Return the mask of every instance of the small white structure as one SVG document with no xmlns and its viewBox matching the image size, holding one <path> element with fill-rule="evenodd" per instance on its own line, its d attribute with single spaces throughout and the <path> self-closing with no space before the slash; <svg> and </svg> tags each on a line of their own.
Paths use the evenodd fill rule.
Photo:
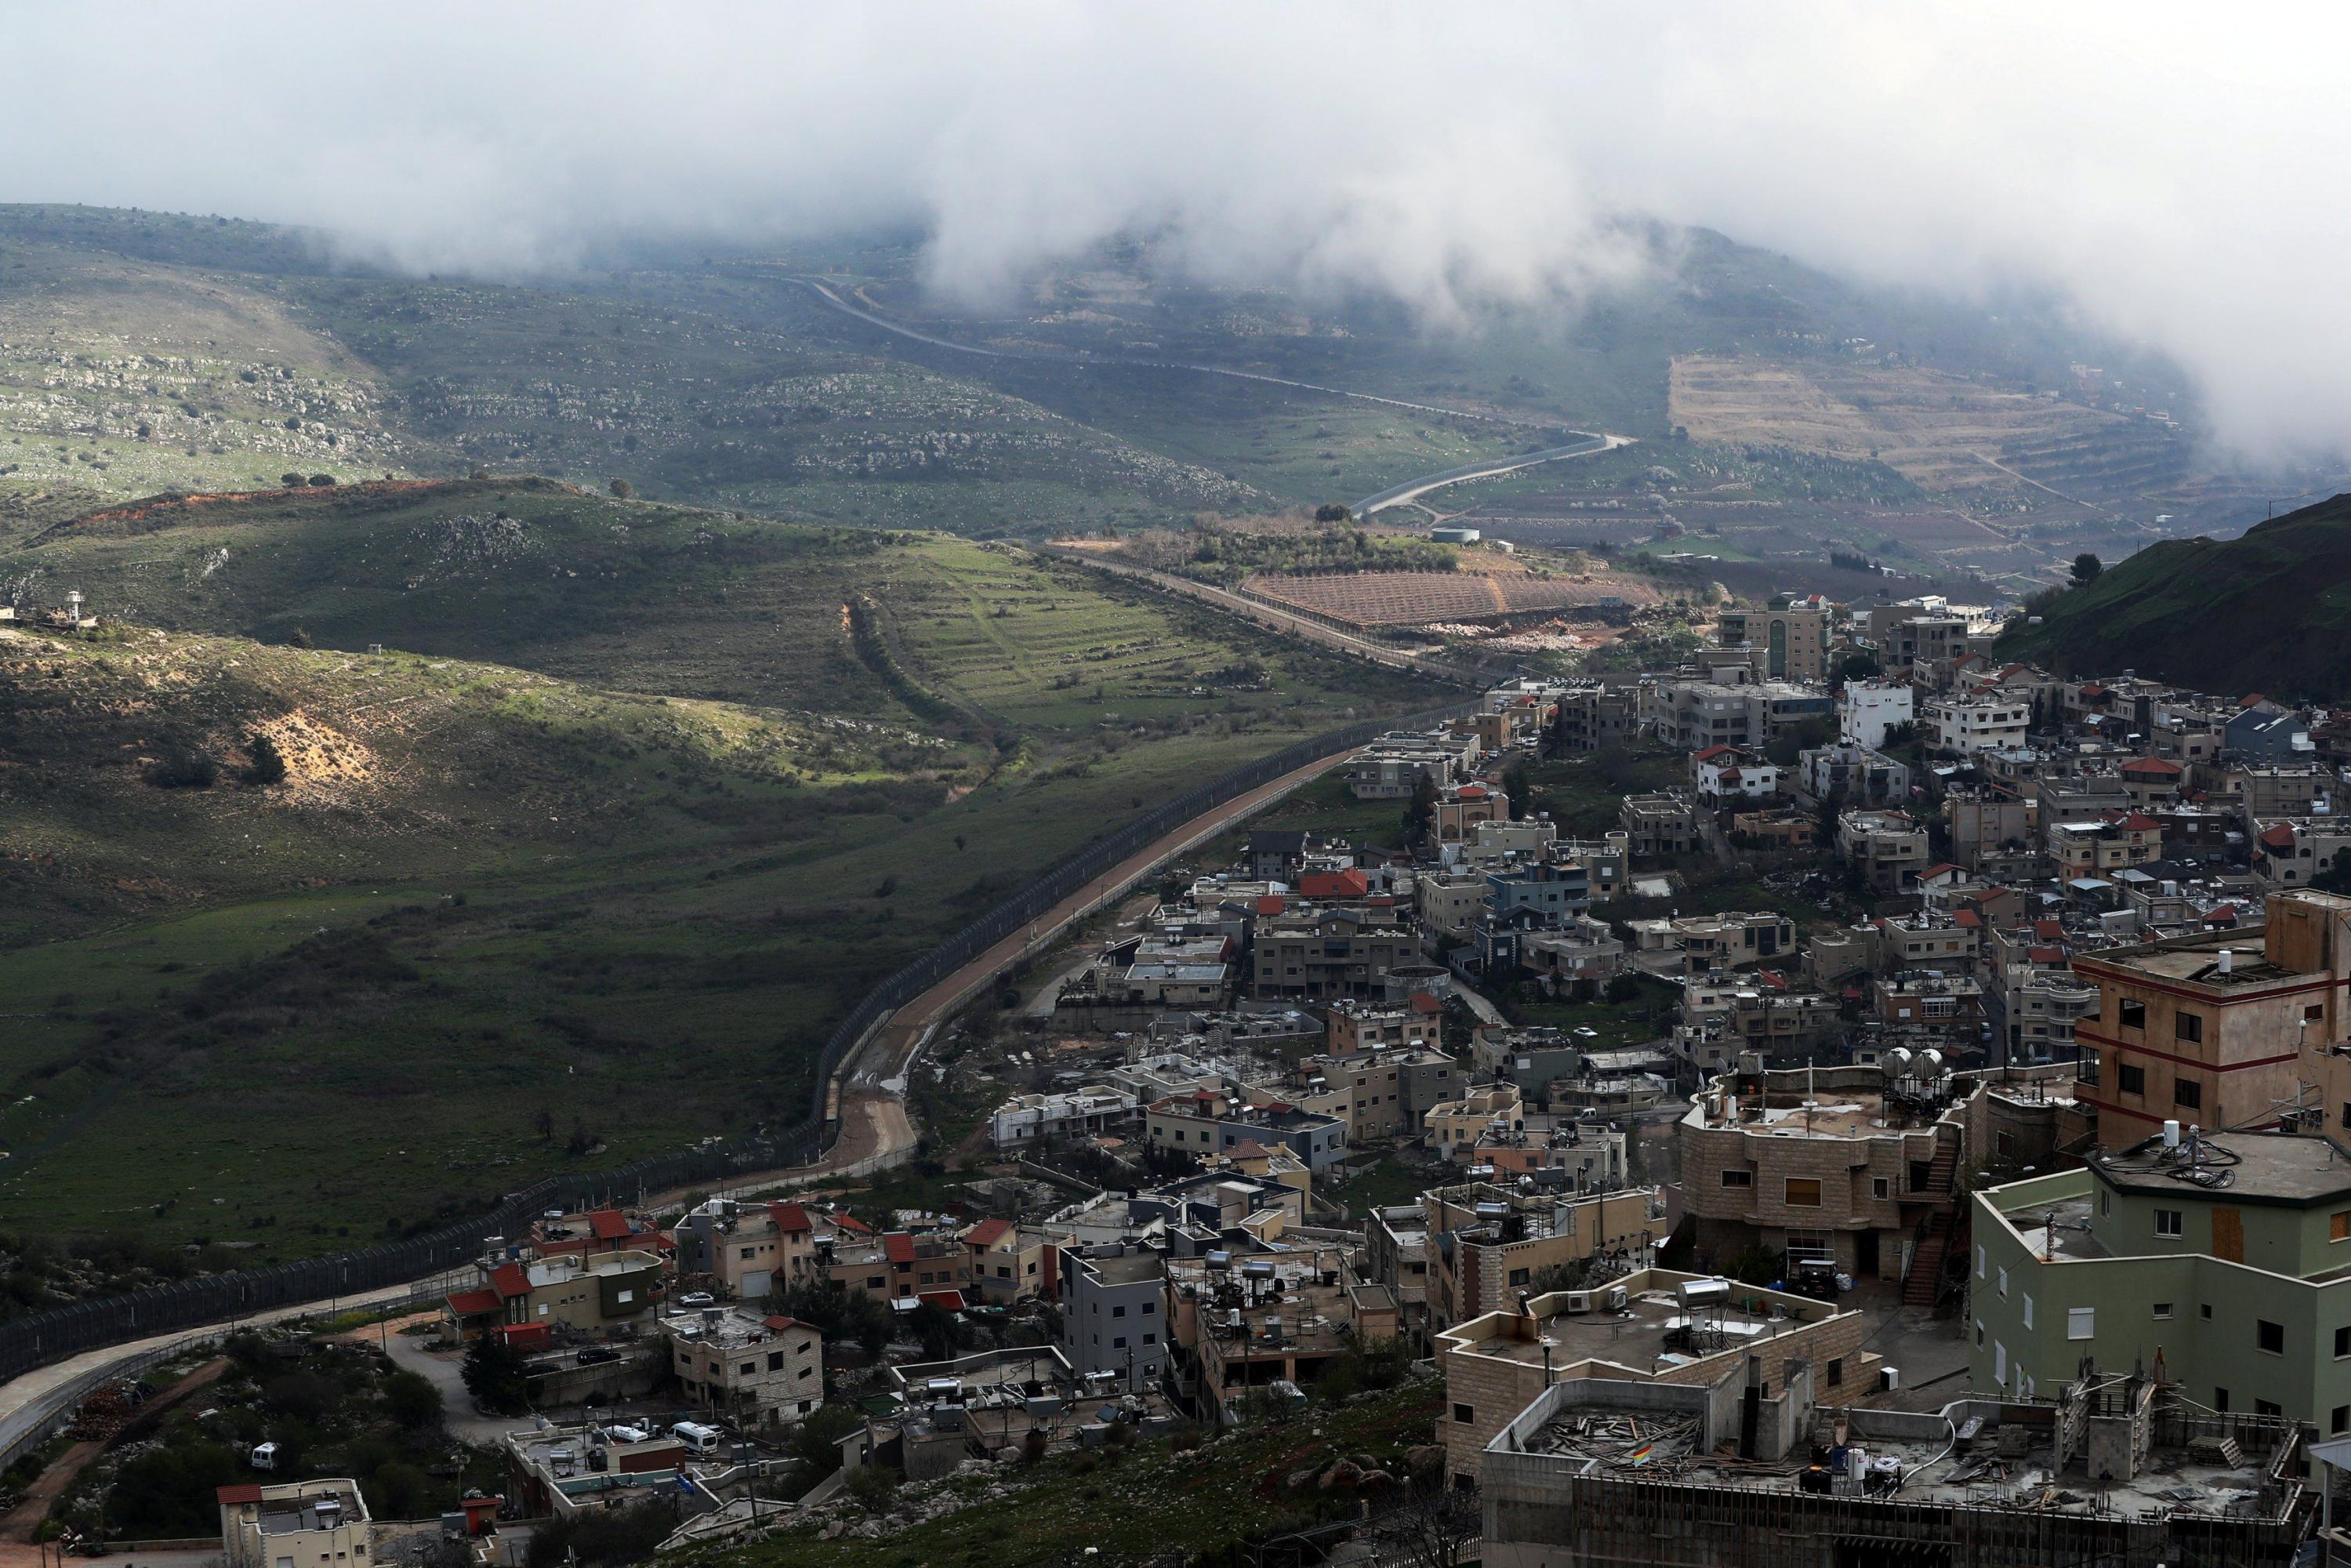
<svg viewBox="0 0 2351 1568">
<path fill-rule="evenodd" d="M 1840 739 L 1874 750 L 1883 748 L 1888 729 L 1914 721 L 1914 688 L 1904 683 L 1877 684 L 1856 682 L 1846 684 L 1839 696 Z"/>
</svg>

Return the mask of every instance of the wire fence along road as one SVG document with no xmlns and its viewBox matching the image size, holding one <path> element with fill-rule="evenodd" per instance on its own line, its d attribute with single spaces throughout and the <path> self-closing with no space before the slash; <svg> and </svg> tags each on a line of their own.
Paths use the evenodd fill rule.
<svg viewBox="0 0 2351 1568">
<path fill-rule="evenodd" d="M 1462 712 L 1471 704 L 1456 704 L 1395 719 L 1367 721 L 1300 742 L 1205 782 L 1087 845 L 1026 884 L 967 926 L 875 986 L 834 1029 L 818 1056 L 810 1110 L 798 1121 L 758 1136 L 643 1159 L 615 1169 L 550 1178 L 505 1197 L 485 1213 L 410 1238 L 339 1255 L 197 1279 L 53 1308 L 0 1325 L 0 1378 L 11 1378 L 86 1350 L 411 1284 L 427 1275 L 465 1266 L 478 1256 L 485 1236 L 520 1236 L 540 1212 L 629 1198 L 641 1192 L 720 1182 L 733 1176 L 813 1163 L 825 1145 L 825 1087 L 843 1062 L 893 1010 L 919 996 L 1101 876 L 1195 818 L 1318 759 L 1366 744 L 1390 729 L 1425 727 Z"/>
<path fill-rule="evenodd" d="M 1407 503 L 1428 492 L 1467 480 L 1494 476 L 1550 462 L 1593 455 L 1634 443 L 1634 438 L 1614 434 L 1594 434 L 1573 444 L 1489 461 L 1414 479 L 1355 502 L 1353 510 L 1357 517 L 1365 517 L 1388 507 Z"/>
</svg>

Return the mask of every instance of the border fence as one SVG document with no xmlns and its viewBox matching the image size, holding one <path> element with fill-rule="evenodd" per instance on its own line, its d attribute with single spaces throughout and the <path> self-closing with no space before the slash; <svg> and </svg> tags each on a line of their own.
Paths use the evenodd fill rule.
<svg viewBox="0 0 2351 1568">
<path fill-rule="evenodd" d="M 48 1309 L 0 1325 L 0 1380 L 93 1348 L 227 1321 L 278 1308 L 371 1292 L 465 1264 L 480 1255 L 484 1237 L 526 1235 L 531 1218 L 550 1208 L 570 1209 L 619 1196 L 718 1180 L 748 1172 L 810 1163 L 822 1152 L 826 1085 L 844 1061 L 889 1014 L 1177 826 L 1321 758 L 1366 744 L 1387 731 L 1422 727 L 1472 709 L 1475 703 L 1458 703 L 1399 718 L 1367 721 L 1302 741 L 1221 774 L 1089 843 L 1029 882 L 967 926 L 873 987 L 831 1031 L 819 1057 L 810 1111 L 797 1122 L 756 1137 L 645 1158 L 617 1168 L 549 1178 L 504 1197 L 476 1215 L 410 1238 L 330 1256 L 200 1278 Z"/>
</svg>

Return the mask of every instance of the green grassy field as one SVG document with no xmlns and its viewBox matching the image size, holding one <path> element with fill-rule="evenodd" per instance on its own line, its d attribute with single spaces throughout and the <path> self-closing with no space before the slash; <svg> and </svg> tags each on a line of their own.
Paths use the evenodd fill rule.
<svg viewBox="0 0 2351 1568">
<path fill-rule="evenodd" d="M 127 1231 L 162 1241 L 227 1241 L 277 1258 L 393 1233 L 548 1169 L 617 1161 L 799 1114 L 813 1045 L 865 987 L 1089 837 L 1206 777 L 1302 736 L 1428 700 L 1414 684 L 997 544 L 770 524 L 510 479 L 381 494 L 304 494 L 71 528 L 5 557 L 11 570 L 57 574 L 171 630 L 126 625 L 94 641 L 27 635 L 0 642 L 1 821 L 16 920 L 0 969 L 24 1012 L 0 1037 L 0 1210 L 49 1232 Z M 256 730 L 286 737 L 287 782 L 245 783 Z M 211 788 L 162 788 L 158 763 L 191 752 L 217 762 Z M 843 624 L 849 600 L 870 606 L 877 643 L 862 647 Z"/>
</svg>

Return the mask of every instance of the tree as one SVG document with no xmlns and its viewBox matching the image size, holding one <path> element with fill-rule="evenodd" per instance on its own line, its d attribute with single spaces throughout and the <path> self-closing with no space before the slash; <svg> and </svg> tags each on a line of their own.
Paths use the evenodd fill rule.
<svg viewBox="0 0 2351 1568">
<path fill-rule="evenodd" d="M 1501 779 L 1501 786 L 1509 799 L 1509 810 L 1511 820 L 1526 820 L 1533 815 L 1531 782 L 1529 769 L 1523 758 L 1514 758 L 1504 769 Z"/>
<path fill-rule="evenodd" d="M 2085 551 L 2075 557 L 2071 567 L 2071 576 L 2076 586 L 2086 587 L 2095 581 L 2103 572 L 2103 564 L 2095 553 Z"/>
<path fill-rule="evenodd" d="M 1874 653 L 1865 651 L 1857 651 L 1845 654 L 1839 666 L 1839 676 L 1843 682 L 1849 683 L 1871 680 L 1883 674 L 1883 667 Z"/>
<path fill-rule="evenodd" d="M 332 487 L 338 483 L 334 476 L 324 473 L 309 475 L 308 485 L 314 487 Z"/>
<path fill-rule="evenodd" d="M 1610 977 L 1603 994 L 1606 1003 L 1619 1005 L 1636 999 L 1641 993 L 1639 980 L 1632 973 L 1620 973 Z"/>
<path fill-rule="evenodd" d="M 818 1480 L 841 1468 L 840 1441 L 864 1423 L 856 1406 L 848 1404 L 826 1404 L 805 1418 L 788 1439 L 790 1455 L 805 1465 Z"/>
<path fill-rule="evenodd" d="M 428 1430 L 439 1425 L 444 1413 L 442 1393 L 431 1380 L 419 1374 L 401 1368 L 388 1375 L 383 1388 L 387 1411 L 401 1427 L 413 1430 Z"/>
<path fill-rule="evenodd" d="M 1434 828 L 1437 801 L 1436 787 L 1428 774 L 1424 771 L 1416 775 L 1412 794 L 1403 818 L 1403 829 L 1406 848 L 1416 845 L 1430 836 Z"/>
<path fill-rule="evenodd" d="M 524 1356 L 500 1335 L 486 1332 L 469 1346 L 461 1366 L 461 1376 L 466 1390 L 480 1405 L 496 1414 L 517 1414 L 527 1404 L 527 1364 Z"/>
<path fill-rule="evenodd" d="M 1317 507 L 1314 513 L 1314 520 L 1319 523 L 1334 524 L 1344 524 L 1352 519 L 1351 508 L 1342 504 L 1325 504 Z"/>
<path fill-rule="evenodd" d="M 609 489 L 611 497 L 623 499 L 630 498 L 634 495 L 633 487 L 628 480 L 616 477 L 610 481 Z"/>
<path fill-rule="evenodd" d="M 244 772 L 244 779 L 248 785 L 267 786 L 282 782 L 287 776 L 287 768 L 282 753 L 272 737 L 266 734 L 256 732 L 247 745 L 251 759 Z"/>
<path fill-rule="evenodd" d="M 1382 1561 L 1407 1565 L 1411 1568 L 1458 1568 L 1482 1530 L 1482 1504 L 1476 1490 L 1444 1486 L 1440 1479 L 1417 1484 L 1410 1498 L 1373 1521 L 1369 1531 Z"/>
<path fill-rule="evenodd" d="M 281 475 L 280 484 L 286 487 L 301 487 L 307 483 L 305 476 L 298 473 L 288 472 Z"/>
</svg>

